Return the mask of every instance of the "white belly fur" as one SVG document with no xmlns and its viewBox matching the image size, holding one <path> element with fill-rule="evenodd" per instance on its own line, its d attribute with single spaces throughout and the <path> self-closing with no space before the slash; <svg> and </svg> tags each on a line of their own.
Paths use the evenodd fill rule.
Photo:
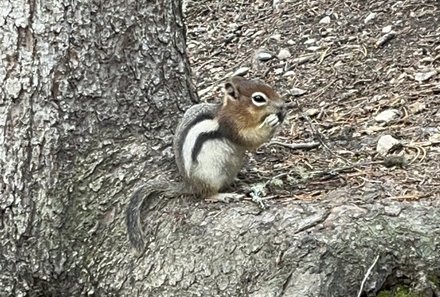
<svg viewBox="0 0 440 297">
<path fill-rule="evenodd" d="M 236 176 L 242 165 L 244 151 L 230 142 L 224 139 L 210 139 L 203 144 L 199 154 L 197 157 L 197 161 L 192 167 L 189 175 L 194 177 L 217 189 L 217 191 L 231 183 Z"/>
</svg>

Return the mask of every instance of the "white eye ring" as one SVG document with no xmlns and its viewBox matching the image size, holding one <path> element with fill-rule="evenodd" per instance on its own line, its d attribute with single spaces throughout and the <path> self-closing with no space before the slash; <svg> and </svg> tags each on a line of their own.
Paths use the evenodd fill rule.
<svg viewBox="0 0 440 297">
<path fill-rule="evenodd" d="M 254 92 L 251 97 L 252 99 L 253 104 L 257 106 L 261 106 L 266 105 L 268 100 L 267 96 L 263 93 L 259 92 Z"/>
</svg>

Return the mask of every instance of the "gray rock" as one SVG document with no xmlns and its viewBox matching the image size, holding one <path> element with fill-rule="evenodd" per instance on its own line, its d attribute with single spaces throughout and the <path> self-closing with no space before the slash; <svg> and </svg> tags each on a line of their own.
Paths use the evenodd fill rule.
<svg viewBox="0 0 440 297">
<path fill-rule="evenodd" d="M 367 23 L 375 18 L 377 14 L 375 13 L 371 13 L 364 19 L 364 23 Z"/>
<path fill-rule="evenodd" d="M 305 111 L 305 112 L 308 116 L 312 117 L 319 114 L 320 110 L 316 108 L 312 108 Z"/>
<path fill-rule="evenodd" d="M 386 155 L 394 148 L 401 145 L 401 142 L 390 135 L 384 135 L 379 138 L 377 145 L 376 150 L 380 155 L 384 156 Z"/>
<path fill-rule="evenodd" d="M 429 72 L 424 72 L 416 73 L 414 77 L 417 81 L 421 82 L 425 81 L 438 74 L 437 70 L 433 69 L 435 70 L 427 71 Z"/>
<path fill-rule="evenodd" d="M 384 211 L 388 216 L 392 216 L 393 217 L 397 216 L 401 213 L 402 209 L 402 207 L 401 206 L 397 204 L 392 204 L 394 205 L 389 205 L 384 207 Z"/>
<path fill-rule="evenodd" d="M 288 58 L 292 56 L 291 55 L 288 49 L 281 49 L 277 56 L 280 60 L 283 60 Z"/>
<path fill-rule="evenodd" d="M 306 93 L 308 91 L 299 88 L 293 87 L 292 89 L 291 87 L 290 93 L 294 96 L 300 96 Z"/>
<path fill-rule="evenodd" d="M 295 71 L 291 70 L 288 71 L 283 74 L 283 78 L 284 77 L 294 76 L 296 74 Z"/>
<path fill-rule="evenodd" d="M 311 47 L 307 47 L 307 50 L 312 51 L 317 51 L 321 49 L 321 46 L 309 46 Z"/>
<path fill-rule="evenodd" d="M 419 102 L 417 101 L 415 102 L 409 106 L 409 110 L 412 114 L 416 114 L 426 109 L 426 104 L 423 102 Z"/>
<path fill-rule="evenodd" d="M 331 20 L 330 16 L 326 16 L 320 20 L 319 23 L 322 24 L 328 24 L 332 21 Z"/>
<path fill-rule="evenodd" d="M 275 70 L 274 68 L 274 72 L 276 75 L 280 75 L 284 72 L 284 68 L 276 68 Z"/>
<path fill-rule="evenodd" d="M 262 61 L 267 61 L 273 58 L 273 55 L 271 53 L 265 52 L 260 52 L 256 54 L 256 59 Z"/>
<path fill-rule="evenodd" d="M 391 32 L 392 31 L 392 27 L 393 26 L 389 25 L 387 26 L 382 29 L 382 33 L 386 34 Z"/>
<path fill-rule="evenodd" d="M 385 110 L 376 115 L 375 120 L 376 122 L 387 123 L 400 117 L 401 114 L 399 110 L 395 109 L 389 109 Z"/>
<path fill-rule="evenodd" d="M 242 76 L 248 73 L 250 69 L 249 67 L 242 67 L 238 69 L 231 75 L 234 76 Z"/>
</svg>

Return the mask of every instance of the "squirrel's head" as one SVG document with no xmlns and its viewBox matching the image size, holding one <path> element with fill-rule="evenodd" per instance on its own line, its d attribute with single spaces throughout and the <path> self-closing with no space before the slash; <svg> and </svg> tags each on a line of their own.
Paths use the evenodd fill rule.
<svg viewBox="0 0 440 297">
<path fill-rule="evenodd" d="M 259 80 L 252 80 L 237 76 L 231 78 L 225 83 L 223 88 L 224 94 L 223 108 L 236 115 L 245 116 L 249 121 L 249 122 L 261 124 L 268 115 L 273 114 L 277 115 L 280 122 L 283 121 L 285 114 L 285 103 L 279 94 L 271 87 Z"/>
<path fill-rule="evenodd" d="M 259 80 L 245 78 L 236 76 L 231 78 L 223 86 L 224 96 L 223 105 L 220 112 L 220 117 L 231 124 L 239 134 L 245 135 L 254 131 L 267 130 L 265 135 L 273 130 L 274 126 L 264 126 L 267 116 L 278 117 L 278 122 L 283 122 L 286 113 L 284 99 L 271 87 Z M 262 143 L 268 139 L 261 139 Z M 266 138 L 261 136 L 260 138 Z"/>
</svg>

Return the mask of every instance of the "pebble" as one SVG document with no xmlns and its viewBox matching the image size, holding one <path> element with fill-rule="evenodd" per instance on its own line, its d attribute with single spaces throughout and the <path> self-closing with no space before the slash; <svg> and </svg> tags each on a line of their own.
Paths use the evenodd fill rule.
<svg viewBox="0 0 440 297">
<path fill-rule="evenodd" d="M 434 134 L 429 137 L 429 141 L 433 143 L 437 143 L 436 144 L 440 143 L 440 133 L 435 133 L 437 134 Z"/>
<path fill-rule="evenodd" d="M 401 114 L 399 110 L 395 109 L 388 109 L 386 110 L 385 110 L 376 115 L 375 120 L 377 122 L 387 123 L 393 120 L 398 118 Z"/>
<path fill-rule="evenodd" d="M 283 77 L 286 77 L 295 75 L 295 71 L 291 70 L 288 71 L 283 74 Z"/>
<path fill-rule="evenodd" d="M 306 93 L 308 91 L 298 88 L 294 87 L 290 89 L 290 94 L 294 96 L 300 96 Z"/>
<path fill-rule="evenodd" d="M 384 156 L 386 155 L 394 148 L 401 145 L 400 141 L 396 139 L 390 135 L 384 135 L 379 138 L 377 145 L 376 150 L 380 155 Z"/>
<path fill-rule="evenodd" d="M 234 76 L 242 76 L 248 73 L 250 69 L 249 67 L 242 67 L 238 69 L 231 75 Z"/>
<path fill-rule="evenodd" d="M 281 39 L 281 34 L 274 34 L 270 36 L 270 38 L 275 40 L 280 41 Z"/>
<path fill-rule="evenodd" d="M 424 63 L 431 63 L 435 61 L 436 60 L 432 57 L 425 57 L 421 59 L 420 58 L 419 63 L 423 64 Z"/>
<path fill-rule="evenodd" d="M 321 46 L 309 46 L 311 47 L 307 47 L 307 50 L 312 51 L 317 51 L 321 49 Z"/>
<path fill-rule="evenodd" d="M 328 16 L 327 16 L 323 18 L 318 22 L 321 24 L 330 24 L 331 20 L 332 19 Z"/>
<path fill-rule="evenodd" d="M 273 8 L 276 8 L 277 9 L 280 3 L 281 5 L 282 1 L 278 0 L 273 0 Z"/>
<path fill-rule="evenodd" d="M 414 77 L 416 81 L 422 82 L 427 80 L 434 76 L 438 74 L 437 70 L 434 69 L 434 70 L 428 72 L 424 72 L 416 73 Z"/>
<path fill-rule="evenodd" d="M 273 55 L 269 53 L 265 52 L 261 52 L 256 54 L 256 59 L 257 59 L 261 61 L 267 61 L 273 58 Z"/>
<path fill-rule="evenodd" d="M 277 56 L 280 60 L 283 60 L 288 58 L 292 56 L 291 55 L 288 49 L 281 49 Z"/>
<path fill-rule="evenodd" d="M 392 31 L 392 27 L 393 26 L 389 25 L 387 26 L 382 29 L 382 33 L 386 34 L 391 32 Z"/>
<path fill-rule="evenodd" d="M 364 23 L 367 23 L 375 18 L 377 14 L 375 13 L 371 13 L 365 18 Z"/>
<path fill-rule="evenodd" d="M 384 209 L 385 214 L 389 215 L 390 216 L 397 216 L 401 213 L 402 209 L 403 208 L 399 205 L 388 205 L 390 206 L 385 206 Z"/>
<path fill-rule="evenodd" d="M 409 109 L 412 114 L 416 114 L 426 109 L 426 104 L 422 102 L 415 102 L 409 106 Z"/>
<path fill-rule="evenodd" d="M 312 108 L 305 111 L 305 112 L 308 116 L 312 117 L 319 114 L 320 110 L 316 108 Z"/>
</svg>

